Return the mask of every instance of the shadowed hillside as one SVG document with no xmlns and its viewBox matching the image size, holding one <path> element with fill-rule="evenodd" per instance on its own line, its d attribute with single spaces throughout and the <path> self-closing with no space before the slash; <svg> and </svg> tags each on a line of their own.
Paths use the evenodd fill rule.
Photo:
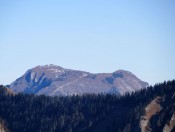
<svg viewBox="0 0 175 132">
<path fill-rule="evenodd" d="M 91 94 L 79 96 L 56 97 L 48 97 L 44 95 L 34 95 L 22 94 L 20 93 L 15 95 L 7 93 L 6 87 L 0 86 L 0 116 L 6 123 L 6 127 L 12 132 L 20 132 L 18 131 L 27 132 L 41 132 L 45 131 L 52 132 L 141 132 L 145 132 L 145 130 L 152 130 L 152 132 L 160 132 L 164 130 L 164 132 L 174 132 L 174 117 L 173 115 L 175 111 L 175 80 L 158 84 L 153 87 L 151 86 L 146 89 L 143 89 L 134 93 L 129 94 L 129 93 L 124 96 L 119 96 L 110 94 L 104 95 L 99 95 Z M 147 129 L 142 129 L 140 128 L 147 125 L 140 123 L 144 120 L 149 120 Z"/>
</svg>

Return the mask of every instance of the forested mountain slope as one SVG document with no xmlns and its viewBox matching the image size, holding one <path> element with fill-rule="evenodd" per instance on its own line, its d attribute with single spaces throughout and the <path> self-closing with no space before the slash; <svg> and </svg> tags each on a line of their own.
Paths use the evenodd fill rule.
<svg viewBox="0 0 175 132">
<path fill-rule="evenodd" d="M 153 87 L 151 86 L 146 89 L 143 89 L 134 93 L 128 94 L 124 96 L 110 95 L 94 95 L 96 94 L 77 96 L 58 97 L 56 96 L 52 97 L 48 97 L 44 95 L 28 95 L 19 93 L 15 95 L 9 94 L 4 86 L 0 86 L 0 117 L 5 121 L 4 125 L 12 132 L 20 132 L 18 131 L 27 132 L 46 132 L 104 132 L 141 132 L 141 122 L 146 115 L 151 115 L 149 122 L 150 129 L 154 132 L 161 132 L 164 128 L 164 132 L 168 132 L 168 130 L 174 131 L 174 124 L 173 122 L 174 118 L 173 114 L 175 111 L 175 80 L 157 84 Z M 156 104 L 152 103 L 156 98 L 160 98 L 159 102 L 161 109 L 155 114 L 151 114 L 154 110 L 150 112 L 146 113 L 146 109 L 155 107 L 149 104 Z"/>
</svg>

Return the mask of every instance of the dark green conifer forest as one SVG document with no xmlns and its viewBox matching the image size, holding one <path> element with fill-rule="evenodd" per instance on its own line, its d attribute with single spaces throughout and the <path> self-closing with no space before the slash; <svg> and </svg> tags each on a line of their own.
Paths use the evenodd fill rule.
<svg viewBox="0 0 175 132">
<path fill-rule="evenodd" d="M 94 94 L 78 96 L 58 97 L 50 97 L 43 95 L 24 94 L 20 93 L 15 95 L 9 94 L 5 87 L 1 85 L 0 88 L 0 122 L 4 121 L 3 122 L 10 132 L 140 132 L 140 119 L 144 112 L 145 107 L 155 98 L 159 95 L 162 99 L 161 104 L 162 108 L 161 112 L 154 116 L 151 120 L 151 126 L 153 132 L 161 132 L 165 125 L 171 119 L 172 115 L 175 111 L 175 80 L 154 85 L 131 94 L 127 93 L 127 94 L 123 96 L 111 95 L 110 94 L 106 95 L 101 94 L 97 95 Z"/>
</svg>

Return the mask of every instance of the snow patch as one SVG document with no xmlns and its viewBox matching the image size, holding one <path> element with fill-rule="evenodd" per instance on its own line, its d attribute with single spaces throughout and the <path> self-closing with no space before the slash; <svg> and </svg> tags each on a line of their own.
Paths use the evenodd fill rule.
<svg viewBox="0 0 175 132">
<path fill-rule="evenodd" d="M 35 77 L 35 72 L 32 72 L 31 75 L 31 79 L 32 81 Z"/>
<path fill-rule="evenodd" d="M 51 71 L 53 73 L 64 73 L 64 70 L 56 69 L 49 69 L 46 71 Z"/>
</svg>

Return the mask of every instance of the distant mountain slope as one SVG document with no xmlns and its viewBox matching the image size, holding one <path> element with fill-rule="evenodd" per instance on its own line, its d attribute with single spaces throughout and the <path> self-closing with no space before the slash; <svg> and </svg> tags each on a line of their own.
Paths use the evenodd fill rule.
<svg viewBox="0 0 175 132">
<path fill-rule="evenodd" d="M 13 91 L 18 92 L 30 93 L 39 94 L 52 95 L 50 96 L 57 95 L 72 95 L 76 94 L 80 95 L 86 93 L 110 93 L 123 94 L 127 92 L 130 92 L 135 91 L 148 86 L 148 83 L 142 81 L 130 72 L 122 70 L 119 70 L 115 72 L 111 73 L 106 73 L 94 74 L 82 71 L 73 70 L 67 69 L 65 69 L 59 66 L 51 65 L 47 65 L 43 66 L 38 66 L 29 70 L 21 77 L 17 79 L 17 80 L 10 84 L 10 87 Z"/>
</svg>

